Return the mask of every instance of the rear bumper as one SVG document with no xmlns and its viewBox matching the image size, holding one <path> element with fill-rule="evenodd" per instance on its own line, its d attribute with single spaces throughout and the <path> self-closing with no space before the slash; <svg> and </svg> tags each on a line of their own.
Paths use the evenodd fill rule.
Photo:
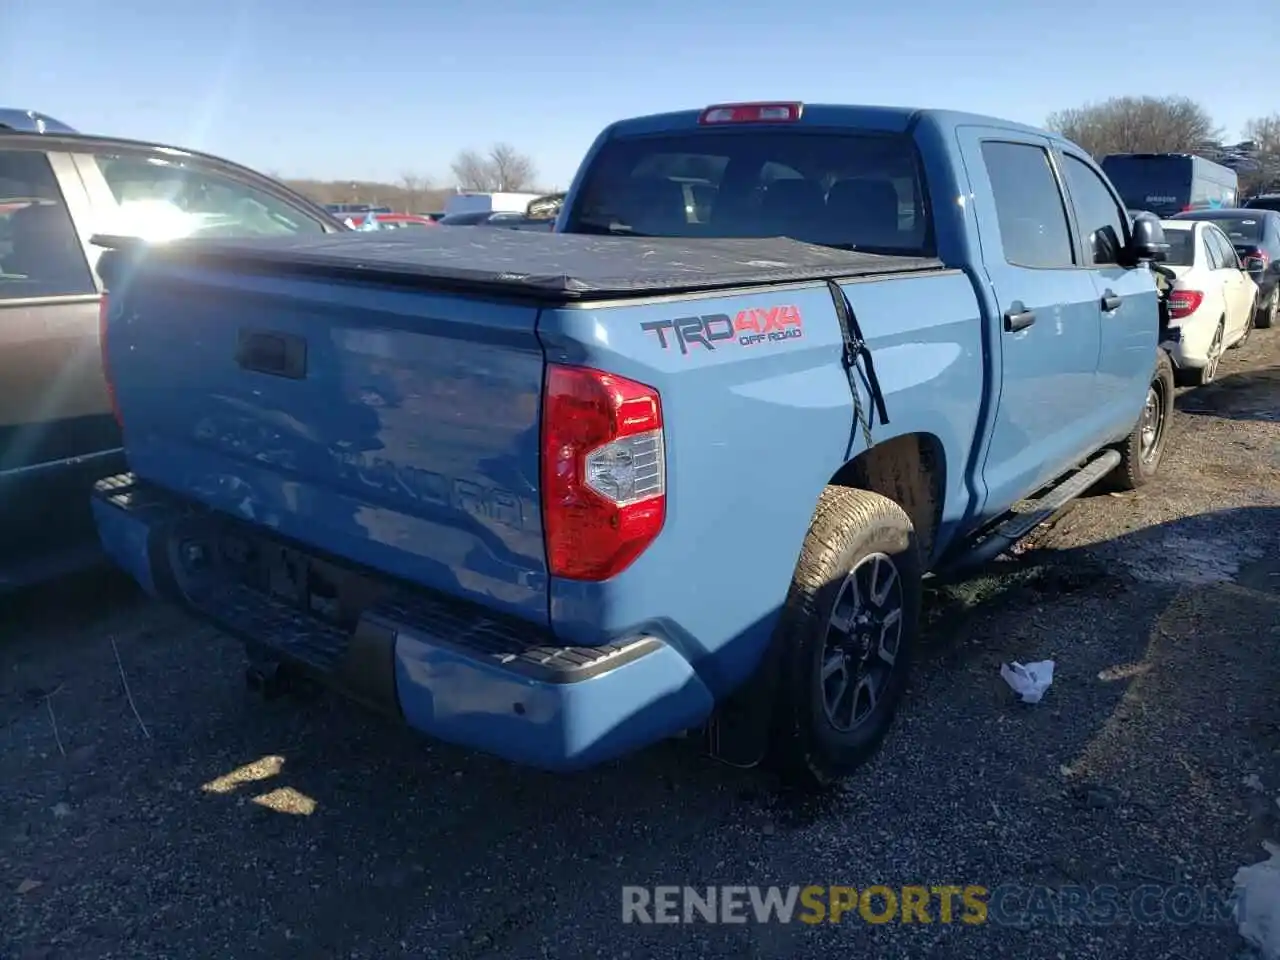
<svg viewBox="0 0 1280 960">
<path fill-rule="evenodd" d="M 581 769 L 624 754 L 703 723 L 712 712 L 713 698 L 686 660 L 660 638 L 644 635 L 592 647 L 565 647 L 537 628 L 439 598 L 395 592 L 366 608 L 354 630 L 346 630 L 248 587 L 226 575 L 215 559 L 217 530 L 229 522 L 121 474 L 96 484 L 92 506 L 105 553 L 150 593 L 176 602 L 265 654 L 291 664 L 375 708 L 398 716 L 420 732 L 549 771 Z"/>
<path fill-rule="evenodd" d="M 1193 318 L 1185 318 L 1177 324 L 1170 327 L 1161 345 L 1168 353 L 1175 368 L 1183 370 L 1204 368 L 1208 361 L 1208 351 L 1213 339 L 1217 323 L 1206 318 Z"/>
</svg>

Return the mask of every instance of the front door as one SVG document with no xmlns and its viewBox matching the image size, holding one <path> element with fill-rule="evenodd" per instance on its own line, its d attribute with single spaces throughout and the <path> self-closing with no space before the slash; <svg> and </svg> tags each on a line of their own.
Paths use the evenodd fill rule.
<svg viewBox="0 0 1280 960">
<path fill-rule="evenodd" d="M 982 473 L 987 489 L 986 515 L 998 513 L 1060 475 L 1089 453 L 1096 439 L 1090 423 L 1096 411 L 1095 391 L 1100 339 L 1100 306 L 1091 276 L 1078 261 L 1062 185 L 1046 139 L 975 125 L 957 131 L 972 194 L 969 198 L 978 225 L 985 269 L 997 299 L 999 318 L 993 346 L 999 353 L 1002 382 Z"/>
<path fill-rule="evenodd" d="M 1120 201 L 1089 161 L 1072 151 L 1062 151 L 1060 160 L 1081 243 L 1080 254 L 1092 277 L 1101 308 L 1101 339 L 1098 363 L 1097 429 L 1111 440 L 1126 436 L 1135 424 L 1143 406 L 1154 366 L 1159 335 L 1159 300 L 1154 278 L 1148 265 L 1122 266 L 1131 231 L 1129 219 Z"/>
</svg>

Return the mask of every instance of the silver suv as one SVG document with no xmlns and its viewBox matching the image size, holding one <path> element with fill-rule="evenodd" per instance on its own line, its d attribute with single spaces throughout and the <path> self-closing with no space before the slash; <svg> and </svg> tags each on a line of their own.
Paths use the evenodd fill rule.
<svg viewBox="0 0 1280 960">
<path fill-rule="evenodd" d="M 196 235 L 233 236 L 341 231 L 347 229 L 321 207 L 265 176 L 216 157 L 156 144 L 78 134 L 61 122 L 31 110 L 0 109 L 0 422 L 0 591 L 52 576 L 99 559 L 88 503 L 90 489 L 96 479 L 124 469 L 120 434 L 111 412 L 99 358 L 98 311 L 104 284 L 96 269 L 100 249 L 89 242 L 94 233 L 109 233 L 153 240 Z"/>
</svg>

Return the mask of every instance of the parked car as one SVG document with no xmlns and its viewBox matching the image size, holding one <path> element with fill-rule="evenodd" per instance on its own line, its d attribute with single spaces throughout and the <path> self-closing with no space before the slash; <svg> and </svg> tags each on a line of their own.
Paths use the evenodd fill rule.
<svg viewBox="0 0 1280 960">
<path fill-rule="evenodd" d="M 531 219 L 543 220 L 547 219 L 554 220 L 562 210 L 566 194 L 560 192 L 543 196 L 531 201 L 526 208 L 525 215 Z"/>
<path fill-rule="evenodd" d="M 94 481 L 123 469 L 124 456 L 99 363 L 98 322 L 102 280 L 96 270 L 100 249 L 89 242 L 91 234 L 103 232 L 157 240 L 184 235 L 249 236 L 334 233 L 344 228 L 323 209 L 272 180 L 226 160 L 162 145 L 70 133 L 65 125 L 29 111 L 0 111 L 0 326 L 5 332 L 0 358 L 0 590 L 63 573 L 101 558 L 87 500 Z"/>
<path fill-rule="evenodd" d="M 1272 328 L 1280 317 L 1280 212 L 1259 209 L 1224 209 L 1193 211 L 1177 214 L 1174 219 L 1212 222 L 1224 232 L 1239 255 L 1245 268 L 1259 288 L 1259 304 L 1255 324 L 1259 329 Z"/>
<path fill-rule="evenodd" d="M 354 229 L 377 229 L 381 230 L 394 229 L 413 229 L 438 226 L 436 222 L 427 217 L 412 214 L 398 213 L 373 213 L 362 215 L 349 215 L 345 218 L 347 223 Z M 369 228 L 368 223 L 368 217 L 373 217 L 376 226 Z"/>
<path fill-rule="evenodd" d="M 1172 367 L 1158 344 L 1157 294 L 1149 264 L 1165 252 L 1159 220 L 1128 217 L 1117 193 L 1084 150 L 1050 133 L 1002 120 L 940 111 L 774 103 L 722 106 L 614 123 L 594 143 L 567 197 L 561 233 L 439 230 L 427 238 L 340 236 L 116 251 L 104 343 L 132 471 L 101 482 L 93 502 L 105 548 L 143 585 L 250 642 L 253 682 L 270 686 L 290 670 L 307 670 L 433 735 L 552 770 L 585 767 L 690 729 L 702 729 L 715 756 L 745 766 L 767 759 L 801 784 L 826 783 L 853 770 L 877 748 L 903 695 L 919 629 L 924 571 L 953 571 L 998 555 L 1098 480 L 1133 489 L 1156 476 L 1173 407 Z M 712 182 L 696 217 L 685 200 L 686 166 Z"/>
<path fill-rule="evenodd" d="M 494 212 L 490 210 L 471 210 L 447 215 L 436 221 L 443 226 L 482 226 L 499 224 L 503 221 L 520 218 L 521 214 L 513 212 Z"/>
<path fill-rule="evenodd" d="M 554 227 L 555 219 L 533 218 L 517 212 L 470 211 L 446 216 L 439 221 L 440 226 L 464 226 L 497 227 L 519 230 L 528 230 L 550 232 Z"/>
<path fill-rule="evenodd" d="M 1241 205 L 1243 208 L 1255 210 L 1262 209 L 1280 212 L 1280 193 L 1268 193 L 1257 195 L 1246 200 Z"/>
<path fill-rule="evenodd" d="M 390 206 L 376 206 L 365 203 L 346 202 L 348 203 L 333 203 L 323 204 L 326 210 L 336 217 L 344 219 L 351 216 L 361 216 L 371 213 L 384 213 L 388 214 L 392 212 Z"/>
<path fill-rule="evenodd" d="M 1214 379 L 1223 351 L 1244 343 L 1253 327 L 1259 292 L 1257 285 L 1247 273 L 1227 236 L 1212 222 L 1170 220 L 1162 222 L 1169 252 L 1164 264 L 1176 277 L 1168 299 L 1169 321 L 1163 345 L 1170 353 L 1177 382 L 1182 386 L 1207 384 Z"/>
<path fill-rule="evenodd" d="M 550 232 L 554 230 L 556 221 L 554 218 L 532 217 L 521 215 L 516 215 L 509 218 L 491 220 L 488 225 L 507 229 L 540 232 Z"/>
</svg>

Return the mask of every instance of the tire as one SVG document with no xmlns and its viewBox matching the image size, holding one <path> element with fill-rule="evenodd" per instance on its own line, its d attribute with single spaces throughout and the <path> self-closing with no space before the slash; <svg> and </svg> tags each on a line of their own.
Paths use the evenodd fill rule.
<svg viewBox="0 0 1280 960">
<path fill-rule="evenodd" d="M 1225 318 L 1221 318 L 1217 326 L 1207 354 L 1207 362 L 1205 366 L 1194 371 L 1192 383 L 1195 386 L 1206 386 L 1214 380 L 1224 351 L 1225 333 Z"/>
<path fill-rule="evenodd" d="M 829 486 L 822 494 L 808 532 L 778 628 L 781 651 L 773 730 L 769 753 L 770 764 L 789 787 L 820 790 L 853 772 L 875 754 L 892 723 L 905 689 L 919 629 L 922 567 L 917 536 L 906 513 L 893 500 L 867 491 Z M 860 594 L 882 595 L 878 603 L 862 604 Z M 864 615 L 872 619 L 861 631 L 856 628 Z M 838 624 L 852 621 L 853 630 L 843 632 Z M 843 678 L 844 696 L 835 696 Z M 823 680 L 824 666 L 835 670 Z"/>
<path fill-rule="evenodd" d="M 1146 485 L 1155 477 L 1164 452 L 1168 426 L 1173 416 L 1174 384 L 1173 368 L 1168 355 L 1163 349 L 1158 349 L 1156 362 L 1149 385 L 1146 402 L 1130 435 L 1116 447 L 1121 455 L 1121 461 L 1106 479 L 1107 485 L 1116 490 L 1134 490 Z M 1144 440 L 1148 428 L 1154 429 L 1154 435 Z"/>
<path fill-rule="evenodd" d="M 1261 329 L 1268 329 L 1274 326 L 1280 313 L 1280 284 L 1272 292 L 1268 304 L 1261 309 L 1257 315 L 1256 328 Z"/>
</svg>

